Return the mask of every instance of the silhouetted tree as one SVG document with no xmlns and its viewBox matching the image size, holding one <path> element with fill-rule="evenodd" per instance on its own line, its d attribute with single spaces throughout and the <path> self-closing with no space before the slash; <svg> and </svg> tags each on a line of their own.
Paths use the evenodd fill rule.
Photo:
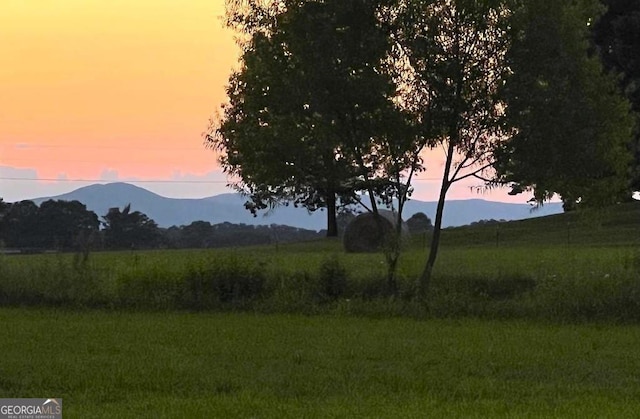
<svg viewBox="0 0 640 419">
<path fill-rule="evenodd" d="M 131 212 L 130 205 L 126 205 L 122 211 L 116 207 L 110 208 L 107 214 L 103 217 L 104 235 L 105 247 L 112 249 L 125 249 L 148 248 L 155 247 L 158 243 L 159 237 L 159 230 L 157 224 L 146 215 L 138 211 Z"/>
<path fill-rule="evenodd" d="M 292 1 L 278 2 L 234 1 L 228 12 L 228 24 L 246 36 L 240 70 L 231 76 L 227 90 L 229 101 L 221 121 L 215 121 L 207 137 L 211 146 L 221 152 L 221 163 L 224 170 L 241 180 L 235 186 L 250 197 L 247 207 L 256 212 L 290 200 L 312 211 L 327 208 L 327 236 L 337 236 L 337 203 L 347 204 L 359 199 L 355 192 L 362 189 L 370 193 L 372 211 L 377 209 L 372 195 L 385 190 L 390 181 L 385 169 L 405 162 L 401 159 L 390 162 L 392 151 L 379 141 L 402 121 L 392 102 L 396 87 L 384 66 L 391 44 L 388 34 L 379 21 L 380 1 L 360 0 Z M 402 149 L 393 156 L 403 156 Z"/>
<path fill-rule="evenodd" d="M 191 248 L 206 248 L 211 247 L 214 242 L 214 228 L 209 222 L 201 221 L 195 221 L 188 225 L 181 227 L 180 241 L 182 247 Z"/>
<path fill-rule="evenodd" d="M 541 203 L 558 193 L 562 198 L 566 209 L 571 209 L 577 201 L 587 205 L 599 205 L 615 202 L 628 193 L 628 164 L 631 158 L 628 149 L 634 126 L 628 103 L 619 92 L 613 78 L 604 72 L 598 57 L 589 54 L 589 26 L 598 16 L 599 4 L 597 0 L 581 0 L 573 2 L 564 2 L 553 0 L 538 0 L 524 3 L 514 14 L 512 44 L 507 55 L 507 64 L 512 72 L 504 85 L 503 91 L 508 121 L 514 132 L 512 140 L 507 143 L 500 158 L 499 170 L 504 180 L 515 183 L 513 193 L 531 189 L 535 201 Z"/>
<path fill-rule="evenodd" d="M 85 205 L 77 201 L 48 200 L 42 203 L 38 210 L 38 231 L 41 238 L 39 246 L 52 249 L 69 250 L 75 248 L 84 248 L 89 246 L 90 237 L 98 232 L 100 224 L 98 217 L 94 212 L 87 210 Z"/>
<path fill-rule="evenodd" d="M 640 0 L 601 0 L 602 4 L 606 7 L 606 11 L 595 24 L 592 31 L 594 43 L 606 69 L 617 75 L 619 85 L 622 91 L 630 101 L 637 118 L 640 118 L 640 66 Z M 634 138 L 631 148 L 634 157 L 631 167 L 631 191 L 640 191 L 640 120 L 637 120 Z"/>
<path fill-rule="evenodd" d="M 402 0 L 396 14 L 392 13 L 399 29 L 396 35 L 400 62 L 404 67 L 402 85 L 402 103 L 413 116 L 414 124 L 421 129 L 421 141 L 445 151 L 445 161 L 428 258 L 417 284 L 418 293 L 424 297 L 428 290 L 439 247 L 443 215 L 447 193 L 455 182 L 474 177 L 482 181 L 493 180 L 494 151 L 510 137 L 503 129 L 503 107 L 498 92 L 509 71 L 504 62 L 504 56 L 509 44 L 506 32 L 509 26 L 509 5 L 506 0 Z"/>
<path fill-rule="evenodd" d="M 38 247 L 41 240 L 41 236 L 38 227 L 38 208 L 36 204 L 29 200 L 26 200 L 10 204 L 8 210 L 5 205 L 4 215 L 1 221 L 0 237 L 5 243 L 6 247 L 21 248 L 31 248 Z"/>
<path fill-rule="evenodd" d="M 422 212 L 418 212 L 411 216 L 406 222 L 407 225 L 411 234 L 418 234 L 430 231 L 433 229 L 432 221 L 427 215 Z"/>
</svg>

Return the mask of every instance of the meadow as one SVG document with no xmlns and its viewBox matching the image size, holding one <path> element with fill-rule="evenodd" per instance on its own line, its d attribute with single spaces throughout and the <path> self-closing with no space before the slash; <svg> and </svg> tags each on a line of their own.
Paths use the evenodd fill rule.
<svg viewBox="0 0 640 419">
<path fill-rule="evenodd" d="M 4 397 L 63 397 L 65 417 L 571 417 L 582 416 L 635 417 L 640 405 L 640 205 L 626 204 L 609 211 L 446 230 L 427 303 L 413 299 L 414 281 L 426 258 L 426 237 L 415 237 L 406 246 L 398 271 L 399 295 L 390 298 L 384 291 L 384 257 L 379 254 L 344 254 L 338 240 L 235 249 L 92 253 L 87 261 L 72 253 L 0 257 L 0 394 Z"/>
<path fill-rule="evenodd" d="M 86 262 L 79 254 L 56 254 L 0 257 L 0 304 L 12 306 L 40 306 L 137 310 L 244 311 L 264 313 L 345 314 L 372 316 L 403 316 L 421 318 L 467 316 L 504 319 L 541 319 L 562 322 L 598 321 L 637 322 L 640 318 L 640 205 L 627 204 L 603 213 L 568 214 L 516 222 L 446 229 L 427 304 L 415 301 L 416 279 L 424 266 L 428 237 L 415 236 L 405 247 L 398 269 L 399 295 L 390 298 L 385 292 L 385 263 L 383 254 L 345 254 L 338 239 L 284 245 L 228 249 L 101 252 L 91 254 Z"/>
</svg>

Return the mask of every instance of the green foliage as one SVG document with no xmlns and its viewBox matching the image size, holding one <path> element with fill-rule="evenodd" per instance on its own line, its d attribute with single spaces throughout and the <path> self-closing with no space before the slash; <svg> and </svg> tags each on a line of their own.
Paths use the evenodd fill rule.
<svg viewBox="0 0 640 419">
<path fill-rule="evenodd" d="M 640 118 L 640 3 L 634 0 L 600 0 L 607 9 L 592 28 L 593 41 L 606 69 L 616 75 L 621 90 L 629 100 L 633 109 Z M 634 158 L 631 167 L 631 185 L 632 191 L 640 191 L 640 120 L 638 118 L 634 141 L 631 147 Z"/>
<path fill-rule="evenodd" d="M 378 21 L 378 3 L 361 0 L 283 2 L 281 8 L 263 9 L 258 6 L 246 9 L 231 7 L 229 13 L 232 26 L 238 27 L 249 40 L 243 45 L 242 68 L 231 76 L 227 90 L 230 105 L 225 107 L 221 121 L 214 121 L 206 140 L 212 147 L 222 152 L 220 161 L 225 171 L 241 179 L 236 187 L 252 199 L 245 206 L 254 212 L 290 200 L 311 210 L 326 207 L 328 217 L 327 235 L 337 236 L 336 196 L 345 204 L 356 200 L 355 191 L 374 187 L 373 178 L 380 177 L 389 156 L 382 153 L 381 139 L 393 125 L 401 121 L 390 100 L 396 91 L 389 75 L 384 72 L 383 62 L 390 47 L 390 40 Z M 255 24 L 232 25 L 238 21 L 263 22 Z"/>
<path fill-rule="evenodd" d="M 512 72 L 502 92 L 506 105 L 507 116 L 514 133 L 512 140 L 505 144 L 498 166 L 503 181 L 514 183 L 514 194 L 531 189 L 537 202 L 543 202 L 557 193 L 569 204 L 577 202 L 594 206 L 612 203 L 628 193 L 628 165 L 630 158 L 628 146 L 631 139 L 634 123 L 628 103 L 619 93 L 614 78 L 604 72 L 598 57 L 589 54 L 589 27 L 597 18 L 599 9 L 597 0 L 582 0 L 575 2 L 560 2 L 552 0 L 543 0 L 524 3 L 514 11 L 511 33 L 512 42 L 507 55 L 507 64 Z"/>
</svg>

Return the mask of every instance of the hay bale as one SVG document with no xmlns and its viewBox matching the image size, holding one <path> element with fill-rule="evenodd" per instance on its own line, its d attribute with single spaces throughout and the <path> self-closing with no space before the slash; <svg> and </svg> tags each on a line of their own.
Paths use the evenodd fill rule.
<svg viewBox="0 0 640 419">
<path fill-rule="evenodd" d="M 359 253 L 376 252 L 381 250 L 390 236 L 395 233 L 396 218 L 396 214 L 391 211 L 385 210 L 379 210 L 379 216 L 369 212 L 361 214 L 354 218 L 347 226 L 344 233 L 343 244 L 346 252 L 353 253 Z M 408 228 L 404 222 L 402 222 L 402 236 L 408 234 Z M 380 217 L 377 221 L 376 217 Z"/>
</svg>

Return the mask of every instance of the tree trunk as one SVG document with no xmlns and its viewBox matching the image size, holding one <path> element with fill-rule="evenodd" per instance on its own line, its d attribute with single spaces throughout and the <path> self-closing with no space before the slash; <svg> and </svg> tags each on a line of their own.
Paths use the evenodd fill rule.
<svg viewBox="0 0 640 419">
<path fill-rule="evenodd" d="M 434 265 L 436 260 L 439 247 L 442 225 L 442 221 L 447 192 L 452 183 L 449 178 L 453 159 L 453 155 L 455 150 L 454 141 L 450 138 L 448 149 L 447 156 L 437 208 L 435 219 L 433 234 L 431 240 L 429 255 L 424 269 L 418 281 L 417 287 L 418 291 L 418 297 L 424 300 L 428 294 Z"/>
<path fill-rule="evenodd" d="M 337 215 L 336 206 L 336 194 L 333 192 L 329 192 L 326 197 L 327 211 L 327 232 L 326 237 L 337 237 L 338 235 Z"/>
<path fill-rule="evenodd" d="M 426 298 L 429 290 L 433 268 L 437 257 L 441 233 L 442 221 L 444 207 L 446 194 L 446 190 L 443 185 L 439 198 L 436 212 L 434 228 L 431 240 L 429 255 L 424 269 L 419 279 L 418 288 L 418 296 L 422 299 Z"/>
</svg>

